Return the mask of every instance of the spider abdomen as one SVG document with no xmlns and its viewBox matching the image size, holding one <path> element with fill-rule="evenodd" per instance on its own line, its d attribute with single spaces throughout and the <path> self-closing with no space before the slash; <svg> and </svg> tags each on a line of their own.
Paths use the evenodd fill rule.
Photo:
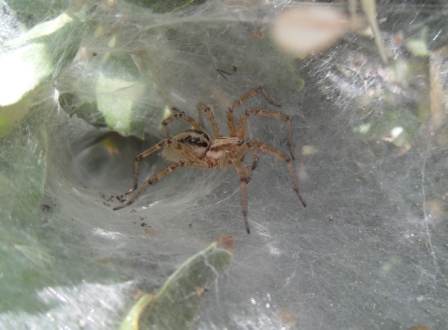
<svg viewBox="0 0 448 330">
<path fill-rule="evenodd" d="M 179 150 L 182 150 L 188 154 L 192 154 L 198 158 L 203 158 L 210 144 L 210 139 L 207 133 L 200 130 L 195 130 L 187 130 L 176 135 L 171 139 L 172 143 L 166 146 L 163 151 L 162 154 L 166 159 L 174 162 L 181 161 L 189 161 L 182 154 Z"/>
</svg>

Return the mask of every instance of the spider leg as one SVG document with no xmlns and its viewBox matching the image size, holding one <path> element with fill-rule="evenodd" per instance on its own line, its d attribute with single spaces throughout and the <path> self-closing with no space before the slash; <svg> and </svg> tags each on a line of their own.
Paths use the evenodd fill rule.
<svg viewBox="0 0 448 330">
<path fill-rule="evenodd" d="M 233 112 L 233 108 L 231 108 L 229 107 L 227 111 L 227 125 L 229 132 L 230 137 L 235 137 L 236 135 L 236 131 L 234 119 Z"/>
<path fill-rule="evenodd" d="M 176 168 L 185 166 L 185 162 L 178 162 L 172 164 L 164 170 L 151 178 L 137 191 L 127 203 L 113 208 L 114 211 L 121 209 L 130 205 L 147 189 L 152 185 L 159 181 L 160 180 L 165 176 L 175 170 Z"/>
<path fill-rule="evenodd" d="M 245 111 L 245 112 L 241 117 L 239 124 L 237 133 L 237 137 L 244 139 L 246 132 L 247 122 L 250 115 L 256 115 L 268 117 L 278 119 L 285 121 L 287 129 L 287 145 L 290 153 L 293 160 L 296 160 L 292 150 L 291 135 L 291 127 L 290 120 L 289 116 L 279 112 L 260 109 L 258 108 L 252 108 Z"/>
<path fill-rule="evenodd" d="M 251 169 L 254 170 L 255 170 L 258 164 L 258 153 L 256 149 L 254 148 L 250 148 L 251 151 L 253 155 L 253 163 Z"/>
<path fill-rule="evenodd" d="M 251 168 L 250 168 L 252 171 L 255 170 L 258 164 L 258 156 L 257 151 L 253 148 L 249 150 L 252 152 L 253 158 L 253 163 Z M 244 162 L 245 155 L 244 154 L 240 160 L 242 161 L 240 162 Z"/>
<path fill-rule="evenodd" d="M 141 160 L 147 157 L 151 154 L 159 150 L 169 143 L 171 143 L 171 139 L 164 139 L 152 147 L 146 150 L 135 157 L 134 162 L 134 171 L 133 182 L 133 186 L 130 190 L 125 193 L 126 195 L 131 193 L 137 189 L 138 185 L 138 180 L 139 164 Z"/>
<path fill-rule="evenodd" d="M 241 163 L 245 169 L 247 174 L 246 179 L 246 183 L 249 183 L 251 179 L 252 175 L 252 171 L 250 167 L 246 164 L 243 162 L 241 162 Z"/>
<path fill-rule="evenodd" d="M 199 108 L 198 109 L 201 125 L 203 125 L 202 112 L 206 112 L 205 113 L 209 121 L 210 122 L 216 139 L 222 137 L 219 127 L 214 117 L 214 110 L 212 105 L 207 105 L 200 103 L 197 108 Z"/>
<path fill-rule="evenodd" d="M 168 117 L 162 121 L 162 124 L 167 138 L 170 138 L 169 132 L 167 127 L 168 123 L 174 120 L 175 119 L 180 118 L 184 120 L 196 129 L 198 130 L 205 131 L 202 125 L 199 124 L 192 118 L 184 112 L 176 108 L 172 108 L 172 110 L 177 111 L 177 112 Z"/>
<path fill-rule="evenodd" d="M 199 121 L 200 126 L 205 127 L 202 111 L 203 110 L 199 107 L 204 104 L 200 103 L 197 106 Z"/>
<path fill-rule="evenodd" d="M 235 138 L 236 134 L 236 129 L 233 112 L 235 108 L 252 97 L 260 93 L 264 96 L 268 103 L 269 103 L 275 106 L 280 107 L 281 105 L 274 102 L 263 87 L 259 86 L 258 86 L 249 91 L 241 97 L 233 102 L 227 111 L 227 122 L 230 136 Z"/>
<path fill-rule="evenodd" d="M 233 153 L 231 155 L 230 159 L 232 159 L 232 163 L 233 163 L 233 159 L 239 160 L 242 165 L 245 169 L 247 174 L 246 179 L 246 183 L 249 183 L 251 179 L 252 175 L 252 170 L 254 169 L 254 165 L 256 166 L 255 162 L 257 161 L 256 151 L 255 148 L 249 148 L 248 144 L 244 143 Z M 246 154 L 249 150 L 253 153 L 254 157 L 254 163 L 251 169 L 251 167 L 250 167 L 245 163 L 243 161 Z"/>
<path fill-rule="evenodd" d="M 262 152 L 266 152 L 272 155 L 277 158 L 286 162 L 290 172 L 291 177 L 293 184 L 294 190 L 296 193 L 303 206 L 306 207 L 306 204 L 299 191 L 298 185 L 293 168 L 291 159 L 289 159 L 286 155 L 279 151 L 261 142 L 256 140 L 252 140 L 252 141 L 247 142 L 249 148 L 254 147 L 258 150 Z"/>
<path fill-rule="evenodd" d="M 242 196 L 242 211 L 244 219 L 245 227 L 248 234 L 250 234 L 250 228 L 249 223 L 247 217 L 247 190 L 246 186 L 248 181 L 248 177 L 245 177 L 242 164 L 239 160 L 235 159 L 232 159 L 232 162 L 235 167 L 236 170 L 241 182 Z"/>
<path fill-rule="evenodd" d="M 186 162 L 185 162 L 184 166 L 187 166 L 199 168 L 205 168 L 205 169 L 214 167 L 215 165 L 212 163 L 205 161 L 207 160 L 200 159 L 192 154 L 188 153 L 187 151 L 182 149 L 178 149 L 177 152 L 179 155 L 183 156 L 183 158 L 188 161 Z"/>
</svg>

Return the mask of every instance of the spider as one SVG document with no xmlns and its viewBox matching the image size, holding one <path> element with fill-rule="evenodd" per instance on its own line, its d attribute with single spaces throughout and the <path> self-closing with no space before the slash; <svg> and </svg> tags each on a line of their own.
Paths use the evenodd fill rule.
<svg viewBox="0 0 448 330">
<path fill-rule="evenodd" d="M 173 163 L 168 167 L 148 180 L 125 204 L 115 207 L 114 211 L 130 205 L 148 188 L 176 169 L 184 166 L 206 169 L 218 167 L 222 169 L 230 165 L 234 166 L 241 182 L 242 198 L 242 210 L 246 231 L 250 234 L 250 228 L 247 216 L 247 191 L 246 186 L 251 179 L 253 170 L 257 167 L 259 153 L 266 152 L 286 163 L 290 173 L 294 190 L 303 206 L 307 206 L 300 193 L 291 160 L 295 159 L 291 145 L 291 127 L 289 117 L 283 113 L 256 108 L 247 109 L 240 119 L 238 127 L 236 127 L 234 117 L 234 109 L 250 98 L 261 93 L 269 104 L 279 107 L 271 98 L 263 87 L 259 86 L 250 90 L 231 104 L 227 111 L 227 124 L 230 136 L 224 137 L 221 132 L 214 117 L 214 111 L 212 105 L 199 104 L 197 108 L 199 115 L 199 123 L 184 112 L 174 108 L 175 113 L 161 122 L 167 138 L 139 154 L 135 157 L 134 166 L 133 187 L 124 194 L 128 195 L 138 189 L 138 175 L 140 162 L 153 153 L 163 148 L 162 156 Z M 279 151 L 257 140 L 245 140 L 247 122 L 250 115 L 256 115 L 285 120 L 287 131 L 287 144 L 291 158 Z M 167 127 L 170 121 L 181 118 L 194 128 L 177 134 L 171 138 Z M 211 125 L 215 137 L 213 141 L 204 128 L 202 112 L 206 115 Z M 250 150 L 253 156 L 253 164 L 250 168 L 243 160 L 245 156 Z"/>
</svg>

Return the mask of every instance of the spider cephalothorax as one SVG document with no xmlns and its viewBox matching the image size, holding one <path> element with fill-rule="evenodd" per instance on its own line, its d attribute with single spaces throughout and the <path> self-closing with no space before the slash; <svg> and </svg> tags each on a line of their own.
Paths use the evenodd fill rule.
<svg viewBox="0 0 448 330">
<path fill-rule="evenodd" d="M 242 193 L 243 214 L 247 233 L 250 233 L 250 227 L 247 218 L 247 198 L 246 186 L 252 175 L 252 171 L 256 168 L 259 152 L 266 152 L 287 163 L 293 184 L 294 189 L 304 208 L 306 205 L 299 191 L 292 164 L 291 159 L 281 152 L 257 140 L 244 141 L 247 123 L 249 115 L 257 115 L 284 120 L 287 128 L 287 144 L 292 159 L 294 159 L 291 144 L 291 131 L 290 120 L 288 116 L 279 112 L 272 111 L 256 108 L 246 109 L 236 128 L 233 112 L 235 107 L 261 92 L 270 104 L 277 106 L 262 87 L 256 87 L 245 94 L 231 104 L 227 111 L 227 122 L 230 136 L 223 137 L 215 120 L 212 105 L 198 104 L 198 110 L 200 119 L 199 123 L 185 113 L 176 109 L 176 112 L 162 122 L 167 138 L 161 141 L 149 149 L 136 156 L 134 163 L 134 183 L 132 189 L 125 194 L 130 194 L 138 188 L 138 173 L 140 161 L 151 154 L 163 148 L 162 154 L 165 158 L 173 163 L 164 170 L 151 178 L 124 204 L 114 208 L 115 211 L 132 204 L 138 197 L 142 193 L 149 187 L 177 168 L 185 166 L 207 169 L 217 167 L 224 168 L 230 165 L 234 166 L 241 181 Z M 171 138 L 167 127 L 168 123 L 177 118 L 181 118 L 190 124 L 193 128 L 177 134 Z M 205 113 L 212 127 L 215 139 L 211 139 L 203 127 L 202 113 Z M 253 156 L 253 163 L 252 168 L 242 161 L 249 150 Z"/>
</svg>

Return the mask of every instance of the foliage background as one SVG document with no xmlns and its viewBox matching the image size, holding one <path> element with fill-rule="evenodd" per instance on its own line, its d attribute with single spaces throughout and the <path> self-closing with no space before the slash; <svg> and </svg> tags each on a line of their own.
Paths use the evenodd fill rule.
<svg viewBox="0 0 448 330">
<path fill-rule="evenodd" d="M 8 1 L 1 2 L 1 79 L 0 222 L 0 324 L 6 328 L 117 328 L 139 291 L 155 293 L 182 263 L 225 233 L 235 237 L 234 259 L 228 271 L 209 287 L 192 327 L 199 329 L 357 328 L 406 329 L 421 323 L 431 329 L 443 329 L 448 325 L 447 256 L 447 113 L 446 6 L 443 2 L 393 1 L 377 3 L 378 18 L 389 64 L 383 64 L 371 36 L 352 32 L 323 53 L 300 60 L 285 54 L 274 45 L 269 34 L 269 21 L 291 1 L 277 1 L 258 5 L 243 1 L 213 1 L 185 4 L 130 1 L 69 3 L 65 1 Z M 196 117 L 196 102 L 214 103 L 219 125 L 225 127 L 225 111 L 229 103 L 256 85 L 263 85 L 291 119 L 300 189 L 309 206 L 303 210 L 293 192 L 285 164 L 264 154 L 248 188 L 251 235 L 246 235 L 242 220 L 239 182 L 234 171 L 180 169 L 146 192 L 134 207 L 112 212 L 118 202 L 109 197 L 130 189 L 134 156 L 164 137 L 159 123 L 173 105 Z M 265 118 L 251 118 L 248 134 L 286 152 L 284 125 Z M 153 156 L 142 166 L 142 182 L 168 165 L 161 157 Z M 254 98 L 246 106 L 273 109 L 261 98 Z M 237 66 L 235 74 L 218 74 L 217 69 L 230 72 Z M 186 129 L 180 124 L 170 131 Z"/>
</svg>

